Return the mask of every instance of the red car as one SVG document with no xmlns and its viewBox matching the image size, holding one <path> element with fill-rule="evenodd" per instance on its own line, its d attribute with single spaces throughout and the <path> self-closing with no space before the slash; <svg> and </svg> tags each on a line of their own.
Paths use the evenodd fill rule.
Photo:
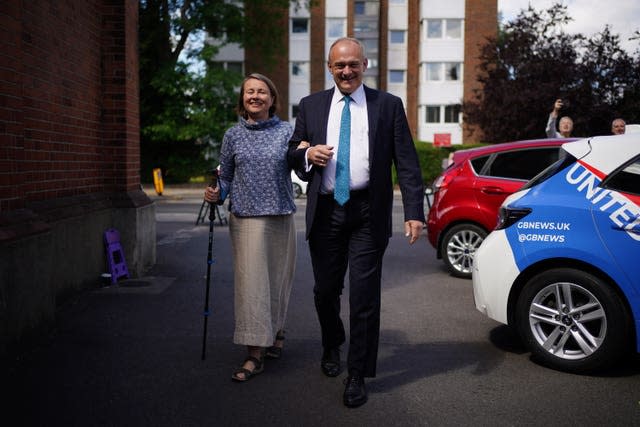
<svg viewBox="0 0 640 427">
<path fill-rule="evenodd" d="M 493 230 L 497 222 L 499 208 L 506 197 L 516 191 L 532 178 L 559 158 L 561 144 L 577 138 L 547 139 L 521 141 L 498 144 L 464 150 L 455 151 L 449 164 L 428 190 L 434 195 L 427 217 L 427 226 L 428 240 L 436 250 L 437 257 L 443 260 L 451 274 L 458 277 L 471 278 L 473 258 L 475 252 L 489 232 Z"/>
</svg>

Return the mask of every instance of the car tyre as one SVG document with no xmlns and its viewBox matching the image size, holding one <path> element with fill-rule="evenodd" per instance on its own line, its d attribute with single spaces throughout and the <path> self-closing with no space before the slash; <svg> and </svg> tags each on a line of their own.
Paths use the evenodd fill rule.
<svg viewBox="0 0 640 427">
<path fill-rule="evenodd" d="M 444 263 L 452 276 L 470 279 L 472 275 L 473 263 L 473 256 L 487 235 L 487 232 L 483 228 L 471 223 L 465 223 L 456 225 L 446 232 L 442 240 L 441 247 L 441 252 Z"/>
<path fill-rule="evenodd" d="M 302 189 L 300 185 L 296 183 L 293 183 L 293 192 L 294 198 L 299 198 L 302 194 Z"/>
<path fill-rule="evenodd" d="M 533 359 L 550 368 L 576 373 L 585 373 L 599 370 L 611 365 L 626 353 L 629 340 L 630 326 L 628 312 L 622 300 L 610 285 L 595 275 L 579 270 L 567 268 L 559 268 L 543 272 L 530 279 L 525 285 L 518 299 L 516 307 L 516 326 L 525 344 L 531 352 Z"/>
</svg>

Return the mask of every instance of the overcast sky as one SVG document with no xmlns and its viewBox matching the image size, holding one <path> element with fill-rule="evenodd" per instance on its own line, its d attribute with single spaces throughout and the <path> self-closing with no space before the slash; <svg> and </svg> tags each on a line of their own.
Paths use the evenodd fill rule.
<svg viewBox="0 0 640 427">
<path fill-rule="evenodd" d="M 530 3 L 537 10 L 545 10 L 555 3 L 561 3 L 567 5 L 569 16 L 574 20 L 564 29 L 570 33 L 581 33 L 588 37 L 603 30 L 606 24 L 610 25 L 612 33 L 620 35 L 621 46 L 631 53 L 640 48 L 640 40 L 628 41 L 628 39 L 636 29 L 640 29 L 640 0 L 498 0 L 498 9 L 502 14 L 503 21 L 511 21 L 522 9 L 526 9 Z"/>
</svg>

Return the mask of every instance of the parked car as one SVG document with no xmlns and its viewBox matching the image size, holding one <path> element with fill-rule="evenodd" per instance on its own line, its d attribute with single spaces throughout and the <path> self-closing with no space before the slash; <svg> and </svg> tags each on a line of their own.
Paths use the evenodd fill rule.
<svg viewBox="0 0 640 427">
<path fill-rule="evenodd" d="M 552 368 L 573 372 L 588 372 L 611 365 L 630 350 L 640 351 L 640 176 L 640 133 L 590 138 L 562 145 L 567 155 L 535 178 L 519 191 L 508 197 L 500 209 L 499 225 L 486 238 L 476 253 L 474 261 L 473 286 L 476 308 L 491 318 L 515 327 L 535 359 Z"/>
<path fill-rule="evenodd" d="M 443 261 L 451 274 L 458 277 L 471 278 L 474 253 L 480 245 L 485 237 L 496 226 L 499 207 L 506 197 L 520 188 L 530 179 L 557 160 L 560 152 L 560 145 L 574 139 L 543 139 L 512 142 L 456 151 L 449 157 L 449 165 L 427 190 L 426 196 L 432 198 L 427 217 L 427 230 L 428 240 L 436 250 L 436 256 Z"/>
<path fill-rule="evenodd" d="M 302 180 L 296 175 L 294 171 L 291 172 L 291 177 L 293 188 L 294 197 L 297 198 L 307 193 L 307 182 Z"/>
</svg>

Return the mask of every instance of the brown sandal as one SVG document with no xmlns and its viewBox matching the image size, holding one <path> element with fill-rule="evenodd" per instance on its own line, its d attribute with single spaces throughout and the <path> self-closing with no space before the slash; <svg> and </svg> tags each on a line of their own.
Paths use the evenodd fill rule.
<svg viewBox="0 0 640 427">
<path fill-rule="evenodd" d="M 252 356 L 248 356 L 243 363 L 243 365 L 238 368 L 234 371 L 232 376 L 232 380 L 239 382 L 243 382 L 248 380 L 252 377 L 262 372 L 264 368 L 263 361 L 256 358 Z M 252 362 L 254 366 L 254 370 L 249 370 L 243 366 L 248 362 Z M 244 376 L 239 376 L 242 374 Z"/>
<path fill-rule="evenodd" d="M 272 359 L 277 359 L 281 357 L 282 355 L 283 347 L 279 347 L 275 345 L 274 345 L 267 348 L 265 353 L 265 357 Z M 285 340 L 285 336 L 284 335 L 285 331 L 281 329 L 276 335 L 276 341 L 281 341 L 281 342 Z"/>
</svg>

